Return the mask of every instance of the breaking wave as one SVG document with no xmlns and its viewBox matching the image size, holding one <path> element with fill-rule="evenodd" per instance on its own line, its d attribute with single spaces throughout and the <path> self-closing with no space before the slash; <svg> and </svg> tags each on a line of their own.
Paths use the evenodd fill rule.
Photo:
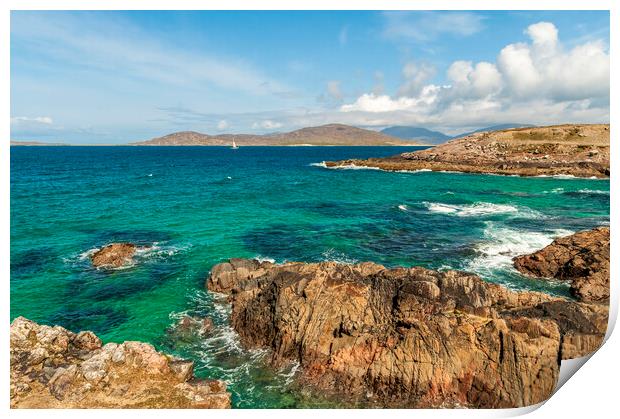
<svg viewBox="0 0 620 419">
<path fill-rule="evenodd" d="M 431 212 L 461 217 L 472 217 L 489 216 L 499 214 L 513 214 L 518 217 L 529 218 L 541 217 L 542 215 L 532 209 L 505 204 L 497 204 L 484 202 L 480 202 L 472 204 L 459 205 L 431 202 L 423 202 L 424 206 Z"/>
<path fill-rule="evenodd" d="M 466 264 L 466 269 L 487 277 L 499 270 L 512 270 L 512 259 L 517 256 L 528 254 L 543 248 L 551 243 L 556 238 L 569 235 L 574 231 L 559 229 L 544 232 L 519 230 L 505 227 L 500 227 L 495 223 L 487 221 L 483 233 L 484 240 L 473 247 L 477 256 Z"/>
</svg>

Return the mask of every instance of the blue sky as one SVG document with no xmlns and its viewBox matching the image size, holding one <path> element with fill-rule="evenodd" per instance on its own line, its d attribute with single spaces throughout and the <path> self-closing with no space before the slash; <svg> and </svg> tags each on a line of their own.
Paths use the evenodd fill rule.
<svg viewBox="0 0 620 419">
<path fill-rule="evenodd" d="M 48 12 L 14 11 L 11 15 L 11 134 L 13 139 L 83 143 L 119 143 L 145 139 L 181 130 L 194 130 L 207 133 L 244 132 L 263 133 L 338 122 L 376 129 L 393 124 L 422 126 L 452 133 L 502 122 L 545 124 L 572 122 L 609 122 L 609 14 L 605 12 L 516 11 L 512 12 L 267 12 L 164 11 L 106 12 Z"/>
</svg>

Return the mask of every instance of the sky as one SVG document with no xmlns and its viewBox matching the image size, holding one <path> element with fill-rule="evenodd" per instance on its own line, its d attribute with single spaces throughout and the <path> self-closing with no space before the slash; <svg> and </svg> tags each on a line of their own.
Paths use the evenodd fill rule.
<svg viewBox="0 0 620 419">
<path fill-rule="evenodd" d="M 562 123 L 609 123 L 609 13 L 605 11 L 300 11 L 296 12 L 258 11 L 133 11 L 113 12 L 11 11 L 11 139 L 71 143 L 110 144 L 144 140 L 174 132 L 190 130 L 206 133 L 272 133 L 331 123 L 344 123 L 375 130 L 394 125 L 419 126 L 452 134 L 501 123 L 555 124 Z"/>
</svg>

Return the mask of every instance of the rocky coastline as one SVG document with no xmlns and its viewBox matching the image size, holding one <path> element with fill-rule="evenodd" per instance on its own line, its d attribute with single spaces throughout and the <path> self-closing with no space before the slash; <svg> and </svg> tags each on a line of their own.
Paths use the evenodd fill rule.
<svg viewBox="0 0 620 419">
<path fill-rule="evenodd" d="M 610 277 L 610 227 L 601 227 L 595 229 L 576 233 L 572 235 L 554 240 L 551 244 L 540 250 L 531 254 L 520 256 L 514 259 L 514 265 L 516 269 L 523 273 L 543 280 L 552 279 L 569 282 L 571 294 L 579 301 L 609 303 Z"/>
<path fill-rule="evenodd" d="M 420 267 L 392 268 L 369 262 L 354 264 L 289 262 L 281 264 L 250 259 L 231 259 L 213 267 L 204 285 L 209 291 L 223 294 L 231 306 L 230 324 L 246 348 L 268 349 L 274 369 L 294 361 L 300 366 L 295 385 L 338 396 L 345 404 L 357 406 L 429 408 L 512 408 L 536 404 L 549 398 L 556 387 L 562 360 L 583 357 L 598 349 L 605 339 L 609 312 L 609 228 L 603 227 L 560 238 L 540 251 L 514 258 L 515 267 L 536 281 L 550 278 L 571 281 L 573 298 L 556 297 L 540 292 L 512 290 L 483 280 L 475 274 L 459 271 L 436 271 Z M 90 331 L 74 333 L 59 326 L 43 326 L 19 316 L 11 323 L 11 408 L 83 408 L 96 407 L 129 408 L 229 408 L 231 401 L 223 381 L 195 379 L 192 362 L 157 352 L 152 345 L 139 342 L 109 343 L 105 345 Z M 165 333 L 177 339 L 210 334 L 214 324 L 209 319 L 186 316 Z M 124 252 L 109 252 L 119 260 L 127 260 Z"/>
<path fill-rule="evenodd" d="M 388 407 L 451 407 L 502 408 L 526 406 L 546 400 L 552 393 L 558 378 L 560 360 L 584 356 L 597 349 L 602 343 L 607 325 L 608 307 L 558 298 L 535 292 L 517 292 L 484 281 L 475 275 L 456 271 L 439 272 L 421 268 L 388 268 L 372 263 L 346 265 L 333 262 L 276 264 L 242 259 L 233 259 L 214 267 L 206 284 L 209 290 L 228 294 L 232 307 L 231 323 L 247 347 L 272 349 L 273 364 L 294 360 L 300 363 L 303 373 L 301 380 L 323 390 L 339 393 L 358 402 Z"/>
<path fill-rule="evenodd" d="M 362 167 L 379 169 L 387 171 L 440 171 L 472 173 L 529 176 L 565 176 L 607 178 L 610 174 L 610 128 L 608 124 L 597 125 L 565 125 L 529 128 L 520 128 L 498 131 L 477 133 L 427 149 L 384 158 L 373 158 L 362 160 L 354 159 L 324 162 L 327 168 L 341 168 Z"/>
<path fill-rule="evenodd" d="M 121 344 L 109 343 L 104 345 L 96 335 L 88 331 L 73 333 L 59 326 L 50 327 L 38 324 L 22 317 L 13 320 L 10 329 L 10 408 L 230 408 L 230 394 L 226 390 L 226 384 L 220 381 L 196 379 L 193 374 L 193 362 L 172 357 L 156 351 L 152 345 L 140 342 L 129 341 Z"/>
</svg>

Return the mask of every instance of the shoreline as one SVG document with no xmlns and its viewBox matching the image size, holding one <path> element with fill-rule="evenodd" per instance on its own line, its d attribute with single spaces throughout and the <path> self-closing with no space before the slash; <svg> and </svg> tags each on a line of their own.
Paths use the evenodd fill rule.
<svg viewBox="0 0 620 419">
<path fill-rule="evenodd" d="M 578 179 L 579 180 L 609 180 L 610 176 L 593 176 L 587 177 L 581 176 L 577 176 L 570 174 L 538 174 L 532 175 L 503 173 L 480 171 L 439 170 L 435 170 L 427 168 L 413 170 L 403 169 L 390 169 L 369 165 L 343 164 L 329 164 L 334 162 L 323 161 L 318 163 L 311 163 L 310 166 L 323 168 L 330 170 L 371 170 L 389 173 L 415 174 L 422 173 L 435 173 L 456 174 L 481 175 L 527 178 L 548 178 L 564 180 Z"/>
<path fill-rule="evenodd" d="M 351 159 L 325 162 L 325 167 L 365 167 L 381 169 L 387 171 L 415 171 L 424 170 L 487 174 L 532 176 L 549 175 L 547 176 L 568 175 L 585 178 L 610 178 L 610 127 L 607 123 L 596 125 L 568 125 L 513 129 L 473 134 L 427 149 L 403 153 L 398 156 L 363 159 Z"/>
</svg>

